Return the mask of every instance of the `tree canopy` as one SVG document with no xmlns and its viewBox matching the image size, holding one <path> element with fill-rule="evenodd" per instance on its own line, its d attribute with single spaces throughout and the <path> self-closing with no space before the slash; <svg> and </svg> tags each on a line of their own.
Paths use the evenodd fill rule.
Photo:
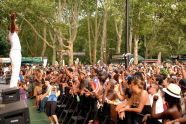
<svg viewBox="0 0 186 124">
<path fill-rule="evenodd" d="M 10 48 L 7 36 L 8 32 L 7 28 L 10 22 L 10 13 L 17 12 L 16 24 L 18 24 L 20 29 L 19 36 L 22 47 L 22 54 L 24 57 L 47 56 L 53 64 L 56 60 L 60 61 L 64 58 L 71 65 L 76 57 L 73 57 L 73 52 L 85 52 L 86 56 L 79 59 L 85 64 L 95 64 L 100 58 L 103 62 L 107 62 L 110 54 L 119 53 L 124 53 L 125 43 L 125 0 L 0 0 L 0 57 L 8 57 L 9 48 Z M 134 43 L 137 43 L 138 54 L 146 58 L 156 58 L 158 53 L 161 52 L 164 59 L 165 59 L 174 54 L 186 54 L 186 0 L 129 0 L 130 6 L 129 11 L 130 9 L 130 52 L 133 53 L 136 48 Z M 68 58 L 61 56 L 66 53 Z"/>
</svg>

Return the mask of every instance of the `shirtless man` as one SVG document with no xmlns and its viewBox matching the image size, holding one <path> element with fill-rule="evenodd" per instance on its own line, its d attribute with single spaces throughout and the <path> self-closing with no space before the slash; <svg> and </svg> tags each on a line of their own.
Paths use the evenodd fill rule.
<svg viewBox="0 0 186 124">
<path fill-rule="evenodd" d="M 22 58 L 21 52 L 21 48 L 20 41 L 18 35 L 18 31 L 19 31 L 18 27 L 15 23 L 15 19 L 16 15 L 14 12 L 12 15 L 11 13 L 11 23 L 8 27 L 9 33 L 9 38 L 11 46 L 10 54 L 9 54 L 11 62 L 12 68 L 12 73 L 10 83 L 10 88 L 15 87 L 17 87 L 19 76 L 20 69 L 21 63 L 21 56 Z"/>
</svg>

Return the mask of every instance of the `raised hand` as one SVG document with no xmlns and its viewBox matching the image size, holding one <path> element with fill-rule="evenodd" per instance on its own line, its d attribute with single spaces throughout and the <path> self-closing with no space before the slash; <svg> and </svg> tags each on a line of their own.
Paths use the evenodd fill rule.
<svg viewBox="0 0 186 124">
<path fill-rule="evenodd" d="M 15 20 L 16 16 L 16 13 L 12 13 L 11 16 L 11 20 Z"/>
<path fill-rule="evenodd" d="M 154 100 L 155 102 L 158 100 L 158 96 L 154 96 L 153 98 L 153 102 Z"/>
</svg>

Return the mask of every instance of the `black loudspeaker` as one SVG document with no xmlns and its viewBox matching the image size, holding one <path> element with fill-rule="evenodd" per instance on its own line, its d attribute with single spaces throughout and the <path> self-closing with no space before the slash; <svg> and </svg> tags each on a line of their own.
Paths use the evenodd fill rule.
<svg viewBox="0 0 186 124">
<path fill-rule="evenodd" d="M 20 99 L 19 89 L 17 88 L 10 88 L 2 90 L 2 100 L 3 104 L 6 104 L 14 102 L 21 100 Z"/>
<path fill-rule="evenodd" d="M 0 107 L 0 124 L 30 124 L 29 110 L 26 102 L 22 100 L 21 101 L 13 102 L 15 103 L 6 104 L 2 104 Z"/>
</svg>

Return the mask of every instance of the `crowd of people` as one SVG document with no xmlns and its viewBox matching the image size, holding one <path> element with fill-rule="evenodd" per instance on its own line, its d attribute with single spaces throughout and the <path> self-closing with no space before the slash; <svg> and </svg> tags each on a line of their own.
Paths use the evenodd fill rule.
<svg viewBox="0 0 186 124">
<path fill-rule="evenodd" d="M 88 65 L 86 66 L 80 65 L 65 67 L 67 66 L 55 66 L 45 67 L 39 66 L 22 66 L 20 70 L 21 62 L 21 47 L 18 35 L 19 29 L 15 23 L 16 13 L 12 13 L 10 17 L 11 24 L 8 26 L 9 34 L 9 39 L 11 44 L 10 57 L 12 67 L 0 66 L 0 80 L 6 79 L 11 70 L 10 88 L 18 86 L 20 90 L 20 99 L 27 101 L 27 96 L 31 97 L 35 97 L 35 104 L 32 106 L 40 112 L 46 112 L 46 113 L 52 124 L 54 123 L 58 124 L 59 120 L 57 119 L 63 119 L 62 123 L 67 123 L 71 124 L 71 120 L 85 120 L 82 122 L 91 124 L 112 123 L 140 124 L 144 123 L 151 124 L 159 124 L 164 123 L 168 124 L 181 123 L 186 123 L 186 77 L 186 66 L 176 61 L 175 64 L 147 64 L 145 63 L 137 65 L 130 65 L 126 70 L 125 66 L 116 64 L 104 65 Z M 67 116 L 70 112 L 72 115 Z M 19 76 L 19 82 L 18 79 L 18 74 Z M 75 119 L 75 114 L 77 118 Z"/>
<path fill-rule="evenodd" d="M 91 124 L 112 123 L 140 124 L 144 123 L 149 124 L 169 124 L 186 123 L 186 66 L 178 62 L 174 64 L 167 63 L 163 65 L 159 64 L 146 64 L 146 63 L 135 65 L 131 65 L 125 70 L 125 66 L 117 64 L 103 65 L 92 65 L 62 66 L 52 66 L 48 67 L 36 66 L 22 66 L 19 76 L 20 78 L 18 84 L 20 91 L 21 99 L 27 100 L 27 96 L 31 97 L 35 96 L 35 104 L 32 106 L 40 112 L 45 112 L 49 118 L 51 123 L 58 123 L 59 119 L 63 118 L 62 110 L 60 108 L 60 104 L 64 103 L 65 96 L 72 101 L 76 101 L 80 105 L 77 109 L 81 109 L 81 116 L 87 116 L 87 123 Z M 1 77 L 5 75 L 8 67 L 3 66 L 0 68 L 1 72 Z M 70 121 L 70 119 L 65 119 L 66 123 Z M 75 112 L 76 107 L 72 107 Z M 89 112 L 90 105 L 91 107 Z M 26 95 L 27 91 L 28 95 Z"/>
</svg>

